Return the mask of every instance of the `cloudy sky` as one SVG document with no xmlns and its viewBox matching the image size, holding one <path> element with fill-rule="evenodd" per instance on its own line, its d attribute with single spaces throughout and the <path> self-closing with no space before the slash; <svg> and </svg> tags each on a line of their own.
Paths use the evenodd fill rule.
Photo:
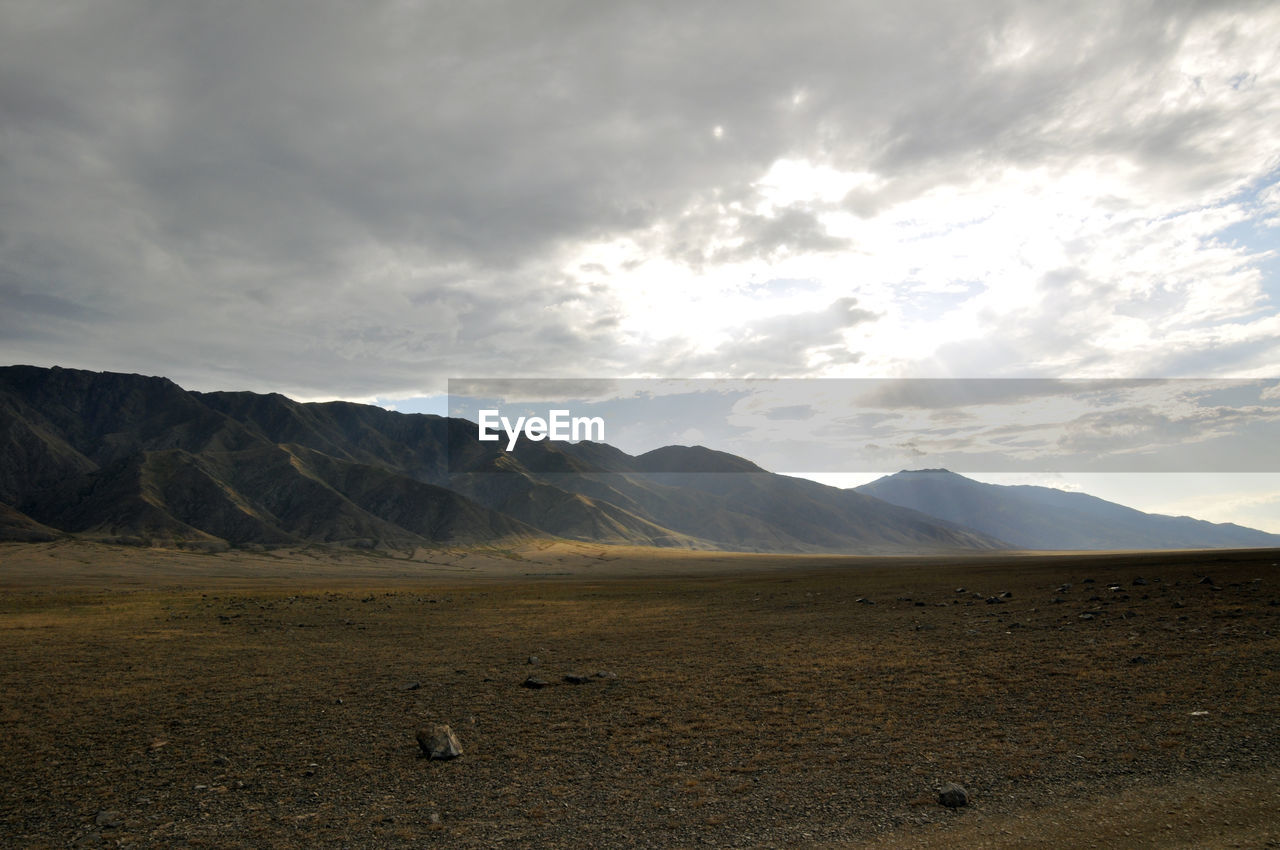
<svg viewBox="0 0 1280 850">
<path fill-rule="evenodd" d="M 1275 377 L 1280 345 L 1280 7 L 1268 2 L 593 3 L 535 2 L 0 2 L 0 361 L 168 375 L 189 388 L 279 391 L 301 399 L 350 398 L 412 407 L 459 377 L 1020 377 L 1095 378 Z"/>
</svg>

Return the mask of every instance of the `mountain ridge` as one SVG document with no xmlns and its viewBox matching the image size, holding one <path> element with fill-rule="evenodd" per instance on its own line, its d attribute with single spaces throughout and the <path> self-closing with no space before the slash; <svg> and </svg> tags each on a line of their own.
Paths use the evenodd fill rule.
<svg viewBox="0 0 1280 850">
<path fill-rule="evenodd" d="M 205 547 L 327 545 L 404 550 L 442 544 L 514 541 L 545 537 L 649 545 L 748 551 L 889 553 L 904 551 L 964 551 L 1005 548 L 1005 542 L 875 499 L 770 473 L 745 459 L 703 447 L 668 446 L 634 457 L 604 443 L 523 443 L 510 453 L 476 439 L 475 423 L 425 414 L 405 414 L 348 402 L 301 403 L 278 394 L 188 391 L 164 377 L 13 365 L 0 369 L 0 533 L 22 538 L 66 534 L 116 542 Z"/>
<path fill-rule="evenodd" d="M 1087 494 L 1031 485 L 1001 485 L 979 482 L 944 469 L 901 471 L 853 489 L 892 503 L 911 508 L 999 537 L 1018 547 L 1044 550 L 1171 549 L 1256 547 L 1280 547 L 1280 536 L 1230 523 L 1213 523 L 1198 519 L 1147 513 Z"/>
<path fill-rule="evenodd" d="M 188 391 L 167 378 L 57 368 L 0 366 L 0 540 L 46 540 L 68 535 L 122 543 L 208 548 L 325 545 L 405 551 L 424 546 L 506 542 L 555 537 L 593 542 L 738 551 L 891 554 L 1019 549 L 1144 549 L 1280 546 L 1280 537 L 1244 527 L 1148 514 L 1086 495 L 1036 487 L 987 485 L 944 470 L 905 470 L 850 491 L 768 472 L 746 459 L 702 446 L 666 446 L 634 456 L 605 443 L 521 442 L 512 453 L 477 439 L 475 422 L 426 414 L 406 414 L 344 401 L 305 403 L 274 393 Z"/>
</svg>

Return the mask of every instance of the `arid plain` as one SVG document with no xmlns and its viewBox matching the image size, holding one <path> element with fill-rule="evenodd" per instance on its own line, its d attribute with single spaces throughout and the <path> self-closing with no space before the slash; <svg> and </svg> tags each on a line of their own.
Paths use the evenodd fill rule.
<svg viewBox="0 0 1280 850">
<path fill-rule="evenodd" d="M 397 558 L 318 550 L 206 554 L 61 542 L 0 545 L 0 845 L 176 847 L 696 847 L 1278 847 L 1280 833 L 1280 551 L 1239 551 L 880 558 L 729 555 L 563 544 L 527 545 L 519 549 L 425 550 Z M 452 726 L 465 752 L 452 762 L 420 759 L 415 731 L 439 722 Z M 939 806 L 935 792 L 946 781 L 964 785 L 972 801 L 958 810 Z M 548 683 L 538 690 L 520 686 L 530 675 Z"/>
</svg>

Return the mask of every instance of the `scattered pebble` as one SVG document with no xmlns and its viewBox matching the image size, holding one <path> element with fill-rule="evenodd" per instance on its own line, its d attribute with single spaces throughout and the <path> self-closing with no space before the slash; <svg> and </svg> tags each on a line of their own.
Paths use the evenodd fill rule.
<svg viewBox="0 0 1280 850">
<path fill-rule="evenodd" d="M 968 805 L 969 799 L 969 795 L 966 789 L 955 783 L 946 783 L 939 789 L 938 798 L 938 803 L 946 807 L 953 808 L 962 807 Z"/>
<path fill-rule="evenodd" d="M 99 827 L 111 829 L 118 828 L 123 825 L 123 821 L 119 812 L 114 810 L 100 810 L 95 817 L 95 824 Z"/>
<path fill-rule="evenodd" d="M 447 760 L 455 758 L 462 754 L 462 748 L 458 739 L 455 734 L 448 725 L 436 725 L 429 729 L 423 728 L 416 733 L 416 739 L 422 751 L 422 755 L 430 759 L 441 760 Z"/>
</svg>

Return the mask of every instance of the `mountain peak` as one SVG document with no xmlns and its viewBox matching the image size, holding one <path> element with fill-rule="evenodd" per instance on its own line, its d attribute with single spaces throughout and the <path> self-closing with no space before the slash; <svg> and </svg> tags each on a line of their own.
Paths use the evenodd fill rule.
<svg viewBox="0 0 1280 850">
<path fill-rule="evenodd" d="M 1272 547 L 1280 543 L 1280 536 L 1238 526 L 1216 525 L 1188 518 L 1160 517 L 1081 493 L 1028 485 L 1000 485 L 978 482 L 941 468 L 900 472 L 855 488 L 858 492 L 961 525 L 1027 549 L 1079 550 Z"/>
<path fill-rule="evenodd" d="M 766 472 L 761 467 L 743 458 L 724 452 L 713 450 L 700 445 L 694 446 L 668 445 L 637 456 L 636 461 L 637 468 L 644 472 L 728 473 L 751 472 L 759 473 Z"/>
</svg>

